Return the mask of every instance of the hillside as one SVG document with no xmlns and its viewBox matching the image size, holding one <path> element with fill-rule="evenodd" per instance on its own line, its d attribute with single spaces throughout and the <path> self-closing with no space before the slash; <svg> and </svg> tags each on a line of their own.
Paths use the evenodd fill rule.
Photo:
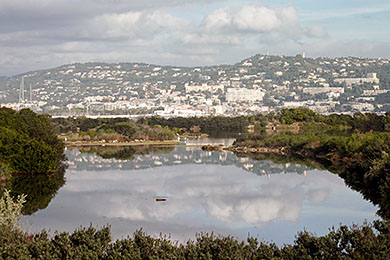
<svg viewBox="0 0 390 260">
<path fill-rule="evenodd" d="M 268 56 L 259 54 L 232 65 L 226 65 L 203 67 L 185 67 L 163 66 L 140 63 L 78 63 L 45 70 L 31 72 L 16 76 L 0 78 L 0 104 L 15 108 L 22 107 L 31 107 L 38 111 L 61 114 L 112 113 L 150 113 L 160 109 L 160 114 L 175 114 L 170 108 L 183 108 L 193 107 L 200 110 L 189 115 L 231 114 L 268 112 L 281 107 L 307 107 L 317 112 L 387 111 L 390 103 L 390 61 L 385 59 L 375 59 L 348 57 L 344 58 L 306 58 L 300 55 L 290 57 L 282 56 Z M 24 99 L 20 99 L 21 78 L 24 77 Z"/>
</svg>

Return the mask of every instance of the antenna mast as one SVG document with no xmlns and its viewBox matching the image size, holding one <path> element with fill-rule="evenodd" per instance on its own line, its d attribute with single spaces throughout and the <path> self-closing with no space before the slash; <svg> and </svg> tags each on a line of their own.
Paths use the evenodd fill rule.
<svg viewBox="0 0 390 260">
<path fill-rule="evenodd" d="M 23 103 L 25 98 L 24 97 L 24 76 L 22 76 L 21 83 L 20 83 L 19 98 L 19 104 Z"/>
</svg>

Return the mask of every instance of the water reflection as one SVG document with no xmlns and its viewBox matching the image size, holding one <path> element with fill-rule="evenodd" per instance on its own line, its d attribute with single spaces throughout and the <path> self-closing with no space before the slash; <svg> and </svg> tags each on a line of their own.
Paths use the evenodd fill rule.
<svg viewBox="0 0 390 260">
<path fill-rule="evenodd" d="M 378 206 L 377 215 L 384 219 L 390 219 L 390 178 L 386 177 L 389 175 L 390 163 L 383 167 L 383 171 L 378 171 L 377 174 L 370 174 L 370 175 L 359 172 L 353 169 L 341 169 L 333 167 L 329 167 L 329 165 L 325 165 L 323 162 L 314 160 L 309 158 L 301 158 L 275 154 L 246 153 L 234 152 L 237 157 L 249 158 L 262 161 L 267 160 L 271 160 L 278 164 L 284 164 L 293 162 L 300 165 L 307 165 L 308 167 L 320 169 L 325 169 L 336 174 L 342 178 L 347 186 L 363 195 L 363 198 Z"/>
<path fill-rule="evenodd" d="M 127 147 L 119 146 L 83 146 L 75 149 L 83 153 L 95 154 L 99 156 L 104 159 L 108 159 L 113 158 L 119 160 L 133 160 L 136 155 L 147 155 L 151 153 L 156 154 L 166 154 L 171 152 L 174 150 L 174 146 L 151 146 L 145 145 L 147 146 L 125 146 Z M 75 148 L 70 147 L 71 150 Z"/>
<path fill-rule="evenodd" d="M 297 232 L 307 228 L 319 234 L 324 234 L 331 225 L 361 223 L 365 219 L 372 220 L 375 216 L 375 207 L 362 199 L 359 194 L 347 188 L 339 177 L 326 171 L 311 170 L 305 166 L 294 164 L 278 164 L 271 161 L 257 161 L 247 158 L 238 158 L 231 153 L 203 152 L 197 147 L 178 147 L 168 154 L 158 150 L 152 153 L 139 154 L 134 146 L 133 161 L 125 161 L 118 158 L 103 158 L 94 153 L 82 153 L 76 149 L 66 152 L 71 164 L 66 174 L 67 182 L 47 208 L 25 218 L 29 230 L 39 230 L 43 228 L 72 231 L 76 226 L 92 224 L 101 226 L 110 223 L 115 238 L 125 237 L 141 227 L 150 234 L 167 233 L 174 239 L 183 241 L 194 237 L 195 232 L 212 231 L 245 239 L 249 233 L 262 239 L 275 241 L 280 244 L 291 242 Z M 156 196 L 167 196 L 166 202 L 156 202 Z"/>
<path fill-rule="evenodd" d="M 305 174 L 310 168 L 301 164 L 285 163 L 281 164 L 268 160 L 258 160 L 245 157 L 239 157 L 229 152 L 207 152 L 201 151 L 199 147 L 155 147 L 136 146 L 132 147 L 85 147 L 79 150 L 75 149 L 70 150 L 66 153 L 69 160 L 69 169 L 82 170 L 99 170 L 103 171 L 109 169 L 120 169 L 124 170 L 143 169 L 165 166 L 192 164 L 223 165 L 234 165 L 247 171 L 260 175 L 278 174 L 292 172 L 300 174 Z"/>
<path fill-rule="evenodd" d="M 45 209 L 56 195 L 58 191 L 65 183 L 65 170 L 61 168 L 58 172 L 49 174 L 35 175 L 25 175 L 13 176 L 4 188 L 11 190 L 11 197 L 17 197 L 18 195 L 25 194 L 26 196 L 26 201 L 21 212 L 25 215 L 30 215 L 41 209 Z"/>
</svg>

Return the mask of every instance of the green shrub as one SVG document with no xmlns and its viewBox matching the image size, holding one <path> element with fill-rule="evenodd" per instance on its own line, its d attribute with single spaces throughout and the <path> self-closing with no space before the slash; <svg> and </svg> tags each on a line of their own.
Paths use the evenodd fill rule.
<svg viewBox="0 0 390 260">
<path fill-rule="evenodd" d="M 15 201 L 14 200 L 10 195 L 10 191 L 6 189 L 3 194 L 3 195 L 0 199 L 0 228 L 7 229 L 13 229 L 18 226 L 16 226 L 19 219 L 20 218 L 23 206 L 26 200 L 25 201 L 26 196 L 24 195 L 18 195 Z"/>
<path fill-rule="evenodd" d="M 9 180 L 11 177 L 11 170 L 8 164 L 4 162 L 1 162 L 0 160 L 0 181 L 3 180 Z"/>
<path fill-rule="evenodd" d="M 238 240 L 232 237 L 227 237 L 204 234 L 198 235 L 195 241 L 189 241 L 183 244 L 173 242 L 165 237 L 154 238 L 141 231 L 136 231 L 132 237 L 111 242 L 110 230 L 107 226 L 97 231 L 94 227 L 76 229 L 72 234 L 66 232 L 58 233 L 51 239 L 45 230 L 34 235 L 24 233 L 17 230 L 7 231 L 0 229 L 0 259 L 101 259 L 105 260 L 114 259 L 195 259 L 302 259 L 386 259 L 390 253 L 390 223 L 385 221 L 376 221 L 372 224 L 364 224 L 360 226 L 340 226 L 337 230 L 333 228 L 324 236 L 317 236 L 307 231 L 299 232 L 293 244 L 279 247 L 273 243 L 258 242 L 256 238 L 248 238 L 246 242 Z"/>
<path fill-rule="evenodd" d="M 64 144 L 54 135 L 49 120 L 43 115 L 38 115 L 28 109 L 23 109 L 17 112 L 11 109 L 4 108 L 0 108 L 0 157 L 2 161 L 7 163 L 12 173 L 44 173 L 56 170 L 60 167 L 62 162 L 65 158 L 64 153 Z"/>
</svg>

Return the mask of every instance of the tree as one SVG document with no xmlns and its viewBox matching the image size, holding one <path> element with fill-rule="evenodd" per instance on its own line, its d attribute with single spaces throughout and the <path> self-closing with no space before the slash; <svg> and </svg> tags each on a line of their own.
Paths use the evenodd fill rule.
<svg viewBox="0 0 390 260">
<path fill-rule="evenodd" d="M 62 162 L 65 158 L 64 151 L 64 145 L 54 134 L 50 123 L 44 115 L 38 115 L 28 109 L 23 109 L 18 112 L 11 109 L 4 108 L 0 108 L 0 162 L 7 165 L 12 173 L 43 173 L 56 170 L 60 167 Z"/>
</svg>

